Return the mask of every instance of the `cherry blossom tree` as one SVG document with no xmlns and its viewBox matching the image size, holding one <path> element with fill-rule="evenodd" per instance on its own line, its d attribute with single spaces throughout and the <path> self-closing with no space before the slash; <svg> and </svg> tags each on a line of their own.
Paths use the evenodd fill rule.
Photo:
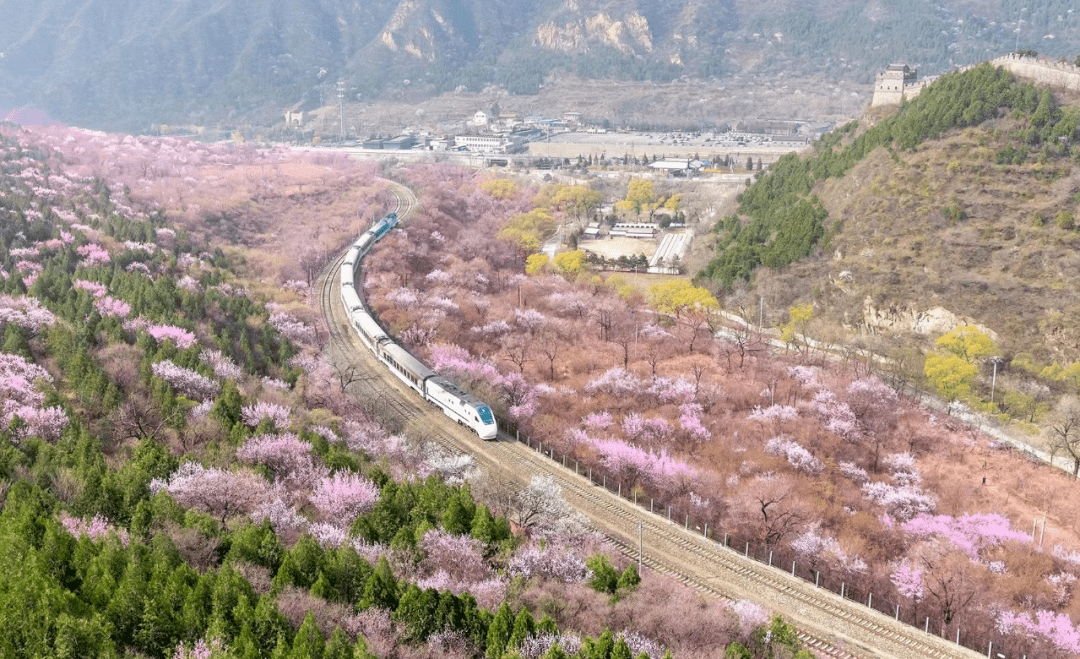
<svg viewBox="0 0 1080 659">
<path fill-rule="evenodd" d="M 295 343 L 305 345 L 314 345 L 317 341 L 317 333 L 314 327 L 303 322 L 286 313 L 281 312 L 271 313 L 268 320 L 269 324 L 273 327 L 283 336 Z"/>
<path fill-rule="evenodd" d="M 533 544 L 516 552 L 506 569 L 511 576 L 520 576 L 526 579 L 537 577 L 556 580 L 565 583 L 580 583 L 589 579 L 591 575 L 584 560 L 575 552 L 564 547 L 544 546 Z"/>
<path fill-rule="evenodd" d="M 344 527 L 352 523 L 357 516 L 373 507 L 378 500 L 379 490 L 371 481 L 357 474 L 345 472 L 337 472 L 332 476 L 321 479 L 316 485 L 309 499 L 328 521 L 340 527 Z"/>
<path fill-rule="evenodd" d="M 13 439 L 20 441 L 31 436 L 39 437 L 45 441 L 54 442 L 59 439 L 69 420 L 65 411 L 60 407 L 49 407 L 43 408 L 27 406 L 19 406 L 13 408 L 6 416 L 6 422 L 10 427 L 12 420 L 17 418 L 25 424 L 14 430 Z"/>
<path fill-rule="evenodd" d="M 170 360 L 163 360 L 153 364 L 151 368 L 154 375 L 165 381 L 179 393 L 193 400 L 204 401 L 214 397 L 220 389 L 219 384 L 196 371 L 179 366 Z"/>
<path fill-rule="evenodd" d="M 75 279 L 72 283 L 73 288 L 77 290 L 84 290 L 90 293 L 95 298 L 99 298 L 105 296 L 107 293 L 107 288 L 105 285 L 98 282 L 89 281 L 81 279 Z"/>
<path fill-rule="evenodd" d="M 876 472 L 881 449 L 890 432 L 896 425 L 899 407 L 896 392 L 873 375 L 853 382 L 847 388 L 847 405 L 855 420 L 857 436 L 865 443 L 873 447 L 873 458 L 872 467 Z"/>
<path fill-rule="evenodd" d="M 688 403 L 693 401 L 697 392 L 697 387 L 695 383 L 681 376 L 677 378 L 655 377 L 644 393 L 655 398 L 659 404 L 679 403 Z"/>
<path fill-rule="evenodd" d="M 41 304 L 35 297 L 0 295 L 0 325 L 14 324 L 35 334 L 39 333 L 44 328 L 53 325 L 55 318 L 51 311 L 41 306 Z"/>
<path fill-rule="evenodd" d="M 806 516 L 798 499 L 795 484 L 791 477 L 769 473 L 765 473 L 754 478 L 738 492 L 736 504 L 739 514 L 752 529 L 759 540 L 769 546 L 780 544 L 797 531 L 804 523 Z"/>
<path fill-rule="evenodd" d="M 130 305 L 122 300 L 117 299 L 110 296 L 104 296 L 94 301 L 94 306 L 98 313 L 103 317 L 112 317 L 125 318 L 130 314 L 131 310 Z"/>
<path fill-rule="evenodd" d="M 312 455 L 312 445 L 291 432 L 278 435 L 273 434 L 261 435 L 248 439 L 236 452 L 237 459 L 248 464 L 260 464 L 268 467 L 275 480 L 287 481 L 295 485 L 313 484 L 326 475 L 325 469 L 318 465 Z"/>
<path fill-rule="evenodd" d="M 963 515 L 957 518 L 946 515 L 933 515 L 921 514 L 901 524 L 901 530 L 916 536 L 923 537 L 935 535 L 941 537 L 974 561 L 979 561 L 981 553 L 987 549 L 999 546 L 1005 542 L 1014 542 L 1027 543 L 1031 538 L 1025 533 L 1012 529 L 1008 519 L 998 514 L 979 514 Z"/>
<path fill-rule="evenodd" d="M 276 488 L 270 494 L 255 506 L 249 517 L 255 523 L 260 523 L 268 519 L 275 532 L 285 541 L 298 538 L 302 533 L 309 531 L 309 521 L 299 513 L 295 506 L 287 502 L 287 494 Z"/>
<path fill-rule="evenodd" d="M 61 407 L 44 407 L 45 396 L 36 385 L 51 383 L 53 379 L 45 369 L 31 362 L 19 355 L 0 353 L 0 408 L 5 426 L 12 427 L 12 421 L 18 418 L 22 422 L 15 425 L 12 440 L 18 442 L 30 436 L 38 436 L 48 441 L 56 441 L 69 420 Z"/>
<path fill-rule="evenodd" d="M 882 506 L 892 515 L 902 520 L 907 520 L 921 513 L 929 513 L 934 511 L 936 507 L 936 500 L 934 496 L 925 492 L 916 485 L 909 485 L 899 486 L 884 482 L 868 482 L 861 486 L 862 493 L 872 501 Z"/>
<path fill-rule="evenodd" d="M 285 428 L 288 424 L 290 412 L 289 408 L 277 404 L 264 401 L 260 401 L 254 404 L 242 407 L 241 411 L 244 424 L 250 427 L 257 427 L 264 419 L 268 419 L 274 424 L 275 428 Z"/>
<path fill-rule="evenodd" d="M 605 411 L 599 412 L 591 412 L 582 419 L 583 424 L 588 428 L 599 429 L 605 429 L 613 424 L 613 418 L 610 412 Z"/>
<path fill-rule="evenodd" d="M 176 647 L 172 655 L 172 659 L 217 659 L 227 657 L 227 646 L 219 639 L 214 638 L 209 641 L 202 639 L 198 639 L 194 644 L 187 645 L 182 640 Z"/>
<path fill-rule="evenodd" d="M 927 600 L 935 603 L 946 625 L 950 625 L 958 615 L 962 614 L 983 587 L 971 561 L 965 556 L 952 551 L 938 543 L 930 543 L 919 547 L 915 559 L 922 574 L 923 587 L 927 595 Z"/>
<path fill-rule="evenodd" d="M 824 468 L 823 462 L 814 456 L 806 449 L 792 440 L 782 437 L 774 437 L 765 444 L 765 451 L 770 454 L 785 457 L 791 466 L 810 475 L 819 475 Z"/>
<path fill-rule="evenodd" d="M 101 515 L 96 515 L 89 520 L 69 516 L 61 512 L 60 521 L 67 531 L 77 538 L 85 536 L 95 541 L 100 540 L 111 534 L 116 535 L 125 547 L 129 541 L 129 535 L 125 529 L 116 527 Z"/>
<path fill-rule="evenodd" d="M 103 248 L 99 245 L 92 243 L 88 243 L 77 248 L 77 252 L 82 258 L 82 264 L 89 267 L 104 265 L 110 262 L 111 258 L 108 251 Z"/>
<path fill-rule="evenodd" d="M 151 325 L 145 329 L 156 341 L 161 342 L 168 340 L 172 341 L 179 349 L 186 349 L 195 344 L 196 338 L 194 334 L 188 331 L 178 327 L 169 325 Z"/>
<path fill-rule="evenodd" d="M 549 476 L 537 476 L 532 477 L 528 485 L 515 491 L 508 499 L 507 506 L 508 517 L 522 528 L 531 529 L 535 527 L 552 528 L 570 515 L 572 511 L 562 495 L 562 488 L 555 479 Z"/>
<path fill-rule="evenodd" d="M 205 349 L 200 352 L 199 359 L 212 368 L 217 377 L 224 379 L 240 380 L 243 375 L 243 370 L 228 357 L 218 350 L 209 349 Z"/>
<path fill-rule="evenodd" d="M 791 406 L 774 404 L 764 408 L 755 407 L 748 416 L 748 420 L 755 421 L 763 425 L 772 424 L 774 432 L 779 432 L 785 422 L 793 421 L 798 418 L 798 410 Z"/>
<path fill-rule="evenodd" d="M 432 529 L 426 533 L 419 544 L 424 556 L 420 566 L 426 575 L 434 575 L 440 571 L 457 580 L 469 583 L 477 583 L 492 578 L 494 572 L 484 559 L 484 548 L 481 542 L 469 535 L 453 535 L 438 529 Z"/>
<path fill-rule="evenodd" d="M 164 488 L 182 507 L 198 509 L 219 517 L 223 524 L 230 516 L 249 512 L 265 499 L 270 490 L 269 486 L 263 478 L 253 472 L 240 470 L 230 471 L 205 467 L 194 462 L 186 462 L 166 481 L 155 481 L 150 484 L 153 492 Z"/>
<path fill-rule="evenodd" d="M 627 488 L 631 490 L 642 480 L 649 480 L 654 464 L 655 455 L 616 439 L 594 439 L 591 443 L 592 447 L 599 453 L 602 463 L 607 470 L 621 479 L 627 484 Z"/>
<path fill-rule="evenodd" d="M 1027 611 L 1022 612 L 1003 610 L 997 615 L 996 628 L 999 633 L 1005 634 L 1022 632 L 1033 638 L 1040 638 L 1050 643 L 1059 650 L 1073 655 L 1080 654 L 1080 627 L 1075 626 L 1067 614 L 1054 612 L 1049 610 Z"/>
<path fill-rule="evenodd" d="M 923 598 L 925 591 L 922 578 L 923 572 L 912 565 L 910 561 L 904 561 L 897 566 L 890 576 L 890 579 L 900 595 L 911 599 L 917 603 Z"/>
<path fill-rule="evenodd" d="M 861 574 L 866 572 L 868 568 L 867 564 L 859 557 L 846 552 L 837 540 L 823 532 L 820 527 L 820 522 L 814 522 L 809 525 L 806 530 L 793 540 L 791 545 L 803 562 L 808 563 L 815 570 L 823 562 L 832 563 L 840 570 L 849 575 Z"/>
<path fill-rule="evenodd" d="M 824 422 L 826 429 L 846 440 L 852 442 L 858 441 L 861 436 L 857 420 L 854 413 L 847 404 L 839 400 L 833 392 L 823 388 L 819 390 L 812 402 L 813 410 Z"/>
<path fill-rule="evenodd" d="M 680 406 L 680 425 L 691 446 L 695 444 L 709 440 L 713 434 L 704 426 L 701 416 L 703 412 L 703 407 L 696 403 L 685 403 Z"/>
<path fill-rule="evenodd" d="M 587 383 L 585 387 L 585 391 L 592 394 L 599 393 L 605 393 L 620 398 L 637 395 L 641 392 L 643 383 L 637 376 L 623 368 L 616 367 L 606 371 L 599 377 Z"/>
</svg>

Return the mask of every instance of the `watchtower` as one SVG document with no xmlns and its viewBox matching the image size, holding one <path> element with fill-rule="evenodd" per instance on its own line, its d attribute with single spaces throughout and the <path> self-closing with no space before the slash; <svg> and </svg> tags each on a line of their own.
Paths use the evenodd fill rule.
<svg viewBox="0 0 1080 659">
<path fill-rule="evenodd" d="M 906 64 L 895 63 L 889 65 L 885 70 L 877 74 L 872 106 L 887 105 L 899 105 L 904 98 L 911 99 L 921 91 L 922 85 L 918 79 L 917 70 L 909 68 Z"/>
</svg>

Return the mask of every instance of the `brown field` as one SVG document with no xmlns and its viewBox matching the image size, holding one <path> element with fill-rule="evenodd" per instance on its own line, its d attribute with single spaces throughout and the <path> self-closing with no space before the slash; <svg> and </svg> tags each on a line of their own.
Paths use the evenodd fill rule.
<svg viewBox="0 0 1080 659">
<path fill-rule="evenodd" d="M 640 254 L 650 257 L 655 253 L 658 247 L 657 241 L 622 237 L 610 238 L 603 238 L 596 240 L 583 240 L 579 242 L 579 248 L 614 260 L 620 256 L 632 256 Z"/>
</svg>

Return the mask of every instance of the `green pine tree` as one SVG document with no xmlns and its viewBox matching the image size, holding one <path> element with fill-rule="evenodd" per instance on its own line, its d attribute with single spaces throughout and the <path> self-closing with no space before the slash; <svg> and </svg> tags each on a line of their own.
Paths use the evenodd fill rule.
<svg viewBox="0 0 1080 659">
<path fill-rule="evenodd" d="M 510 648 L 515 649 L 535 632 L 535 622 L 531 614 L 528 609 L 523 607 L 515 619 L 511 635 L 508 644 Z"/>
<path fill-rule="evenodd" d="M 542 659 L 570 659 L 566 652 L 562 650 L 558 643 L 554 643 L 544 655 Z"/>
<path fill-rule="evenodd" d="M 442 516 L 441 522 L 443 530 L 454 535 L 460 535 L 470 532 L 473 520 L 468 517 L 466 509 L 455 496 L 449 503 Z"/>
<path fill-rule="evenodd" d="M 259 659 L 263 656 L 259 649 L 259 645 L 249 624 L 245 622 L 242 627 L 239 635 L 231 643 L 229 649 L 230 656 L 239 659 Z"/>
<path fill-rule="evenodd" d="M 223 386 L 222 391 L 216 399 L 211 411 L 211 415 L 220 421 L 226 429 L 231 430 L 235 426 L 242 423 L 242 414 L 243 400 L 235 382 L 227 380 Z"/>
<path fill-rule="evenodd" d="M 261 596 L 255 608 L 255 614 L 252 626 L 252 631 L 263 656 L 276 650 L 284 640 L 284 651 L 287 655 L 289 650 L 288 639 L 293 635 L 293 628 L 278 608 L 276 598 L 273 593 L 268 593 Z"/>
<path fill-rule="evenodd" d="M 361 609 L 375 606 L 392 610 L 396 610 L 398 606 L 398 586 L 387 561 L 385 557 L 381 555 L 374 571 L 365 586 L 361 603 Z"/>
<path fill-rule="evenodd" d="M 323 655 L 324 659 L 355 659 L 355 645 L 349 641 L 348 636 L 338 627 L 333 632 L 330 640 L 326 645 Z"/>
<path fill-rule="evenodd" d="M 354 659 L 380 659 L 368 650 L 366 639 L 361 635 L 359 635 L 354 649 Z"/>
<path fill-rule="evenodd" d="M 439 596 L 438 606 L 435 615 L 435 629 L 446 629 L 458 631 L 465 631 L 467 627 L 464 607 L 461 600 L 450 591 L 443 591 Z"/>
<path fill-rule="evenodd" d="M 277 642 L 270 655 L 270 659 L 291 659 L 291 650 L 290 645 L 284 635 L 279 635 L 277 638 Z"/>
<path fill-rule="evenodd" d="M 633 659 L 632 654 L 623 637 L 620 637 L 613 647 L 610 655 L 610 659 Z"/>
<path fill-rule="evenodd" d="M 634 563 L 630 563 L 619 577 L 617 584 L 617 589 L 622 590 L 630 591 L 634 589 L 640 584 L 641 580 Z"/>
<path fill-rule="evenodd" d="M 331 601 L 337 600 L 336 593 L 331 585 L 329 580 L 325 574 L 320 570 L 319 575 L 309 592 L 312 596 Z"/>
<path fill-rule="evenodd" d="M 603 633 L 598 637 L 594 639 L 586 639 L 583 645 L 581 656 L 585 659 L 611 659 L 611 654 L 615 644 L 613 635 L 610 629 L 605 629 Z"/>
<path fill-rule="evenodd" d="M 301 626 L 294 637 L 289 658 L 294 659 L 321 659 L 325 648 L 325 640 L 315 621 L 314 616 L 308 611 Z"/>
<path fill-rule="evenodd" d="M 514 617 L 508 604 L 504 601 L 499 608 L 488 629 L 485 659 L 502 659 L 507 647 L 511 635 L 514 622 Z"/>
<path fill-rule="evenodd" d="M 728 645 L 724 653 L 724 659 L 754 659 L 750 650 L 737 641 L 734 641 Z"/>
<path fill-rule="evenodd" d="M 618 587 L 619 575 L 604 554 L 597 554 L 587 560 L 586 565 L 592 571 L 593 575 L 589 582 L 590 587 L 599 592 L 614 595 Z"/>
<path fill-rule="evenodd" d="M 536 625 L 536 635 L 543 635 L 550 634 L 558 636 L 559 632 L 557 624 L 549 614 L 545 614 Z"/>
<path fill-rule="evenodd" d="M 476 511 L 471 526 L 471 535 L 478 540 L 488 545 L 494 544 L 496 535 L 494 519 L 486 505 L 481 504 L 476 507 Z"/>
</svg>

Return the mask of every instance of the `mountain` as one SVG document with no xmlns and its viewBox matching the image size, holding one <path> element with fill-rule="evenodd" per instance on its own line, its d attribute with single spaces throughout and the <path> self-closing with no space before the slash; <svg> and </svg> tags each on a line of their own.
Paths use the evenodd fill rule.
<svg viewBox="0 0 1080 659">
<path fill-rule="evenodd" d="M 1019 354 L 1025 364 L 1066 366 L 1080 360 L 1080 152 L 1080 93 L 1062 90 L 1063 81 L 1080 90 L 1080 68 L 1023 58 L 1003 63 L 1023 76 L 988 64 L 940 78 L 902 108 L 875 108 L 864 117 L 818 143 L 812 156 L 788 156 L 741 195 L 739 211 L 716 225 L 718 253 L 702 275 L 727 292 L 729 304 L 758 304 L 759 295 L 776 320 L 794 304 L 813 303 L 815 317 L 889 341 L 882 349 L 916 338 L 932 339 L 962 323 L 974 323 L 991 333 L 1007 360 Z"/>
<path fill-rule="evenodd" d="M 670 81 L 678 78 L 732 80 L 755 76 L 815 75 L 824 80 L 872 81 L 873 73 L 893 60 L 904 60 L 931 74 L 1021 47 L 1057 55 L 1076 56 L 1079 18 L 1070 1 L 973 0 L 933 3 L 922 0 L 838 0 L 834 2 L 783 0 L 688 0 L 677 4 L 630 0 L 370 0 L 360 2 L 340 0 L 172 0 L 162 4 L 129 0 L 0 0 L 0 107 L 32 105 L 64 121 L 105 128 L 147 129 L 151 123 L 269 122 L 286 106 L 316 106 L 336 100 L 338 79 L 343 79 L 348 99 L 372 100 L 389 89 L 427 96 L 463 86 L 475 91 L 493 83 L 519 94 L 535 93 L 552 70 L 565 70 L 586 78 Z"/>
</svg>

